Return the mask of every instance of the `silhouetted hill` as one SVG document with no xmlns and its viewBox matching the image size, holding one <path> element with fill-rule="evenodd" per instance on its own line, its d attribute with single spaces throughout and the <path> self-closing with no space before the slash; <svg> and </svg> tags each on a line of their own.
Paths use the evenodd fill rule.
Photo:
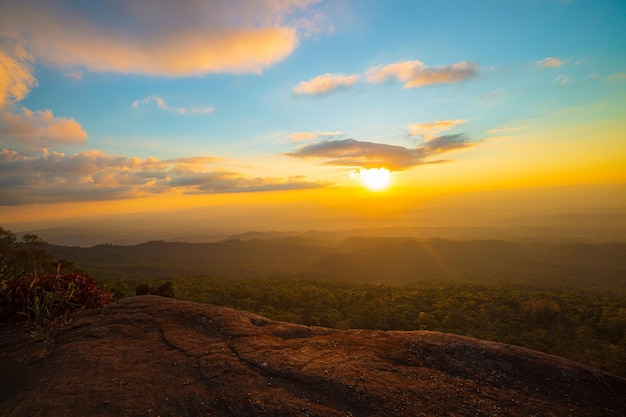
<svg viewBox="0 0 626 417">
<path fill-rule="evenodd" d="M 585 244 L 581 243 L 513 242 L 498 240 L 483 240 L 461 241 L 438 239 L 350 237 L 336 241 L 299 236 L 275 237 L 269 239 L 230 240 L 210 243 L 186 243 L 155 241 L 131 246 L 99 245 L 88 248 L 49 245 L 48 251 L 58 259 L 69 259 L 98 278 L 151 279 L 185 275 L 206 275 L 233 278 L 277 277 L 294 277 L 374 283 L 406 283 L 429 280 L 485 282 L 531 282 L 599 287 L 624 287 L 626 283 L 626 243 Z"/>
<path fill-rule="evenodd" d="M 624 286 L 626 282 L 626 243 L 590 244 L 558 244 L 542 242 L 516 243 L 495 240 L 455 241 L 440 239 L 413 239 L 409 240 L 389 239 L 351 239 L 343 244 L 348 250 L 323 257 L 302 273 L 305 277 L 365 282 L 407 283 L 422 280 L 462 280 L 478 282 L 499 281 L 517 281 L 562 284 L 574 284 L 584 286 Z"/>
<path fill-rule="evenodd" d="M 330 253 L 332 249 L 313 244 L 294 244 L 290 240 L 284 243 L 279 240 L 260 241 L 256 240 L 228 240 L 223 242 L 203 243 L 190 243 L 155 241 L 131 246 L 99 245 L 88 248 L 75 247 L 50 246 L 46 249 L 58 259 L 71 259 L 81 268 L 85 269 L 97 276 L 108 277 L 123 276 L 129 278 L 146 279 L 164 277 L 172 275 L 199 274 L 228 276 L 234 278 L 293 275 L 326 254 Z"/>
<path fill-rule="evenodd" d="M 616 417 L 626 415 L 626 380 L 561 358 L 518 347 L 436 332 L 410 331 L 337 330 L 278 322 L 253 314 L 227 308 L 150 296 L 125 298 L 96 311 L 84 311 L 50 339 L 37 341 L 15 328 L 0 327 L 0 415 L 9 417 L 120 416 L 408 416 L 501 416 L 516 417 L 539 416 Z"/>
<path fill-rule="evenodd" d="M 324 257 L 314 264 L 304 275 L 311 276 L 319 275 L 331 279 L 354 280 L 365 282 L 382 282 L 403 283 L 420 280 L 445 279 L 486 279 L 494 269 L 507 265 L 517 264 L 519 259 L 523 259 L 527 249 L 521 245 L 500 241 L 483 241 L 461 242 L 437 239 L 427 240 L 370 239 L 373 244 L 345 253 L 339 253 Z M 352 239 L 348 244 L 354 247 L 363 242 Z"/>
</svg>

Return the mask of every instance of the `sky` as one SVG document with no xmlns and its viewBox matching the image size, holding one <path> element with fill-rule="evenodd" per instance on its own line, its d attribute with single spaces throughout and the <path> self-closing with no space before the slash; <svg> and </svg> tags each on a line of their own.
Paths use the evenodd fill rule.
<svg viewBox="0 0 626 417">
<path fill-rule="evenodd" d="M 212 224 L 237 223 L 253 228 L 352 224 L 349 219 L 395 219 L 398 224 L 417 224 L 416 211 L 423 205 L 438 206 L 426 196 L 466 195 L 463 205 L 497 191 L 626 184 L 626 2 L 619 0 L 443 0 L 436 1 L 316 0 L 116 0 L 100 2 L 81 0 L 0 0 L 0 224 L 20 228 L 51 226 L 110 216 L 145 215 L 158 225 L 189 212 L 210 214 Z M 592 197 L 599 206 L 626 207 L 626 201 L 613 191 L 603 191 L 604 202 L 588 193 L 568 194 L 568 201 L 584 210 Z M 450 219 L 464 216 L 463 207 L 457 207 Z"/>
</svg>

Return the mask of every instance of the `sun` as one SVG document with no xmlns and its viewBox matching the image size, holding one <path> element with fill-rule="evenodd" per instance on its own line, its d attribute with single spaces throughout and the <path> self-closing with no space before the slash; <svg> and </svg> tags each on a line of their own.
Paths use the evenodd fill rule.
<svg viewBox="0 0 626 417">
<path fill-rule="evenodd" d="M 391 182 L 391 174 L 389 170 L 385 168 L 371 168 L 369 169 L 361 169 L 358 175 L 361 182 L 369 189 L 373 191 L 380 191 L 384 190 L 388 188 Z"/>
</svg>

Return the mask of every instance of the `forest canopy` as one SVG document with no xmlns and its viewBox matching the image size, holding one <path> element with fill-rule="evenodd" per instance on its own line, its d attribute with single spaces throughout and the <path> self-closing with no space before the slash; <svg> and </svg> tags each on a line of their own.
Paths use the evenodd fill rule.
<svg viewBox="0 0 626 417">
<path fill-rule="evenodd" d="M 454 241 L 440 239 L 350 238 L 335 242 L 293 238 L 236 240 L 199 244 L 154 241 L 132 246 L 102 245 L 86 248 L 47 245 L 36 236 L 25 235 L 20 242 L 10 231 L 1 228 L 0 256 L 3 283 L 38 273 L 58 274 L 60 269 L 86 271 L 119 298 L 138 294 L 153 294 L 231 307 L 260 314 L 272 319 L 341 329 L 356 328 L 388 330 L 428 330 L 454 333 L 531 348 L 576 360 L 626 377 L 626 274 L 625 245 L 621 243 L 593 244 L 558 244 L 546 242 Z M 84 279 L 72 275 L 68 281 L 73 284 Z M 59 258 L 73 261 L 51 261 Z"/>
</svg>

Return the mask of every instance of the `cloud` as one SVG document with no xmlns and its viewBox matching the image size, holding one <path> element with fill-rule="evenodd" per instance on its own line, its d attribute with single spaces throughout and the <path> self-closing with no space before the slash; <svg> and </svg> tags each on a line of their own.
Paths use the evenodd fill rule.
<svg viewBox="0 0 626 417">
<path fill-rule="evenodd" d="M 326 20 L 325 15 L 318 11 L 311 10 L 306 16 L 299 17 L 290 21 L 290 26 L 295 28 L 304 36 L 309 37 L 324 33 L 334 33 L 334 27 L 325 23 Z"/>
<path fill-rule="evenodd" d="M 307 181 L 301 176 L 293 176 L 286 179 L 280 178 L 247 178 L 229 173 L 210 173 L 203 176 L 196 176 L 188 185 L 193 185 L 192 189 L 186 192 L 188 194 L 205 194 L 220 193 L 253 192 L 280 191 L 319 188 L 325 187 L 331 184 L 327 182 L 317 182 Z"/>
<path fill-rule="evenodd" d="M 26 53 L 22 47 L 14 43 L 6 42 L 0 44 L 0 146 L 8 146 L 24 150 L 40 149 L 55 144 L 82 144 L 87 138 L 87 134 L 78 122 L 71 118 L 55 117 L 51 110 L 33 111 L 17 104 L 28 96 L 32 88 L 37 87 L 37 79 L 33 76 L 32 57 Z"/>
<path fill-rule="evenodd" d="M 428 123 L 418 123 L 409 125 L 409 135 L 412 136 L 422 135 L 425 140 L 429 140 L 435 137 L 442 132 L 447 131 L 460 124 L 466 123 L 466 121 L 458 119 L 456 120 L 444 120 Z"/>
<path fill-rule="evenodd" d="M 303 146 L 293 152 L 285 154 L 296 158 L 324 160 L 323 164 L 357 168 L 378 168 L 383 167 L 393 171 L 403 170 L 414 166 L 444 162 L 445 160 L 430 159 L 437 155 L 455 150 L 473 146 L 472 142 L 463 134 L 447 135 L 434 138 L 422 145 L 415 148 L 408 148 L 400 146 L 347 139 L 341 140 L 328 140 Z"/>
<path fill-rule="evenodd" d="M 608 77 L 609 82 L 610 81 L 615 81 L 626 80 L 626 72 L 620 72 L 622 73 L 617 72 L 612 74 Z"/>
<path fill-rule="evenodd" d="M 427 142 L 423 147 L 430 156 L 468 147 L 473 145 L 467 137 L 463 134 L 449 134 L 434 138 Z"/>
<path fill-rule="evenodd" d="M 460 62 L 450 65 L 445 66 L 427 67 L 420 61 L 404 61 L 371 68 L 366 72 L 367 80 L 371 83 L 378 83 L 393 79 L 397 80 L 404 83 L 404 88 L 413 88 L 436 84 L 449 83 L 456 83 L 475 76 L 478 68 L 473 62 Z"/>
<path fill-rule="evenodd" d="M 39 61 L 62 68 L 78 67 L 97 72 L 111 72 L 175 77 L 199 75 L 209 73 L 258 73 L 288 56 L 299 42 L 297 29 L 290 25 L 289 17 L 305 10 L 318 0 L 181 0 L 174 2 L 163 0 L 109 0 L 105 6 L 95 3 L 84 3 L 79 7 L 71 0 L 51 1 L 33 0 L 28 2 L 5 2 L 0 17 L 0 35 L 23 43 L 28 51 Z M 305 21 L 311 24 L 316 21 L 298 15 L 299 26 Z"/>
<path fill-rule="evenodd" d="M 316 77 L 308 81 L 301 81 L 294 89 L 295 94 L 319 94 L 328 93 L 336 89 L 351 86 L 364 79 L 366 82 L 375 84 L 394 79 L 403 83 L 405 88 L 415 88 L 430 85 L 449 83 L 457 83 L 477 75 L 478 67 L 472 62 L 460 62 L 445 66 L 426 67 L 421 61 L 414 61 L 405 61 L 374 67 L 367 70 L 362 74 L 352 75 L 344 75 L 327 73 Z"/>
<path fill-rule="evenodd" d="M 275 178 L 250 178 L 236 172 L 219 168 L 216 164 L 220 162 L 219 158 L 208 156 L 162 160 L 155 158 L 131 158 L 111 155 L 95 150 L 72 154 L 44 150 L 40 156 L 32 157 L 13 150 L 3 149 L 0 153 L 0 205 L 12 205 L 70 201 L 84 201 L 127 198 L 173 192 L 192 194 L 251 192 L 313 188 L 328 186 L 325 182 L 308 181 L 303 177 Z"/>
<path fill-rule="evenodd" d="M 169 106 L 164 99 L 158 96 L 153 95 L 141 100 L 135 100 L 131 106 L 136 109 L 141 109 L 150 106 L 156 105 L 157 108 L 164 111 L 176 113 L 182 115 L 188 115 L 209 114 L 213 111 L 213 107 L 197 108 L 173 107 Z"/>
<path fill-rule="evenodd" d="M 308 81 L 301 81 L 294 89 L 294 93 L 299 94 L 320 94 L 327 93 L 338 88 L 350 86 L 354 84 L 358 81 L 359 77 L 358 75 L 340 75 L 327 73 L 316 77 Z"/>
<path fill-rule="evenodd" d="M 13 112 L 5 112 L 0 115 L 0 143 L 5 146 L 10 144 L 21 149 L 38 149 L 54 144 L 81 144 L 85 142 L 87 138 L 87 134 L 75 120 L 70 118 L 55 117 L 51 110 L 36 111 L 32 111 L 26 108 L 22 108 Z"/>
<path fill-rule="evenodd" d="M 26 53 L 22 47 L 18 45 L 8 43 L 0 44 L 0 111 L 12 103 L 21 101 L 27 96 L 31 89 L 37 86 L 37 80 L 32 74 L 32 57 Z"/>
<path fill-rule="evenodd" d="M 318 132 L 320 131 L 308 132 L 304 131 L 302 132 L 294 132 L 289 135 L 290 140 L 293 142 L 302 142 L 311 140 L 319 138 L 329 138 L 341 135 L 343 135 L 343 132 L 335 131 L 330 131 Z"/>
<path fill-rule="evenodd" d="M 555 80 L 553 80 L 559 84 L 559 85 L 564 86 L 570 82 L 571 81 L 571 77 L 567 75 L 562 75 L 564 74 L 557 76 Z"/>
<path fill-rule="evenodd" d="M 287 154 L 288 156 L 305 159 L 321 159 L 325 160 L 325 164 L 332 165 L 369 168 L 384 167 L 394 170 L 399 170 L 410 166 L 417 165 L 422 156 L 418 150 L 405 148 L 400 146 L 368 142 L 353 140 L 355 139 L 346 139 L 342 140 L 328 140 L 304 146 L 293 152 Z"/>
<path fill-rule="evenodd" d="M 567 62 L 558 58 L 552 57 L 548 57 L 542 60 L 538 61 L 537 60 L 537 65 L 544 68 L 558 68 L 564 65 Z"/>
</svg>

